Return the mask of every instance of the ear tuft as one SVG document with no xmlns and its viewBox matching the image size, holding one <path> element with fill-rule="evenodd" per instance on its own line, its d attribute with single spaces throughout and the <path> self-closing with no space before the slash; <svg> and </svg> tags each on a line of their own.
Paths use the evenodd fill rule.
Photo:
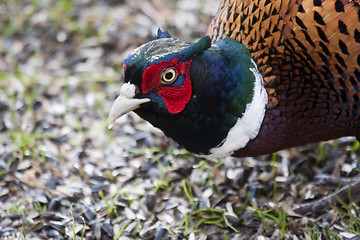
<svg viewBox="0 0 360 240">
<path fill-rule="evenodd" d="M 211 39 L 209 36 L 205 36 L 196 42 L 189 45 L 189 46 L 179 53 L 179 58 L 182 62 L 191 59 L 196 56 L 202 53 L 211 47 Z"/>
<path fill-rule="evenodd" d="M 168 31 L 163 31 L 159 28 L 158 27 L 157 33 L 154 38 L 155 40 L 163 38 L 172 38 L 172 37 L 169 33 Z"/>
</svg>

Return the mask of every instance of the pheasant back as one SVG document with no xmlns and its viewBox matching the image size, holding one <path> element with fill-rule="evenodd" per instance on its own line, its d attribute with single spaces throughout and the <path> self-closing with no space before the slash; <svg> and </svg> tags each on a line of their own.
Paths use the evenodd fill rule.
<svg viewBox="0 0 360 240">
<path fill-rule="evenodd" d="M 360 77 L 360 8 L 359 1 L 307 0 L 260 0 L 254 1 L 246 0 L 242 1 L 230 0 L 224 0 L 209 27 L 208 33 L 214 42 L 222 38 L 229 37 L 237 40 L 246 46 L 257 63 L 259 68 L 263 75 L 268 88 L 273 88 L 274 80 L 281 75 L 282 69 L 292 72 L 297 69 L 296 62 L 303 62 L 306 74 L 314 74 L 313 78 L 326 79 L 332 90 L 344 85 L 339 79 L 349 79 L 350 85 L 347 89 L 357 88 Z M 289 77 L 295 78 L 301 75 L 297 71 Z"/>
</svg>

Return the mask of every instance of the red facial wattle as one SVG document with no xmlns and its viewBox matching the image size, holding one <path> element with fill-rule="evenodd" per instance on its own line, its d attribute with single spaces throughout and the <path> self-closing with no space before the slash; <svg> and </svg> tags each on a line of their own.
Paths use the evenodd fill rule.
<svg viewBox="0 0 360 240">
<path fill-rule="evenodd" d="M 190 100 L 192 92 L 192 89 L 190 77 L 190 72 L 191 60 L 185 62 L 181 62 L 178 58 L 172 60 L 167 62 L 162 62 L 147 67 L 143 73 L 142 90 L 144 95 L 152 91 L 156 92 L 162 97 L 169 113 L 175 114 L 179 113 L 184 110 L 185 106 Z M 177 74 L 177 78 L 174 83 L 168 84 L 164 84 L 161 79 L 161 75 L 165 69 L 169 68 L 172 67 L 176 70 Z M 180 85 L 176 84 L 176 81 L 181 80 L 182 76 L 185 78 L 184 82 Z"/>
</svg>

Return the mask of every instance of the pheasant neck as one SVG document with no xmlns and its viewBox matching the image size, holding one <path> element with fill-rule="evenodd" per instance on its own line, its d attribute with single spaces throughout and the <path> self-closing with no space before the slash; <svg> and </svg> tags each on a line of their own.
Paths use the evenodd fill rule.
<svg viewBox="0 0 360 240">
<path fill-rule="evenodd" d="M 255 81 L 252 101 L 246 105 L 246 109 L 243 116 L 239 117 L 236 123 L 229 131 L 225 139 L 217 146 L 209 150 L 210 156 L 218 158 L 227 156 L 232 154 L 236 151 L 240 149 L 245 147 L 249 141 L 257 136 L 264 118 L 265 114 L 266 105 L 268 100 L 267 93 L 263 85 L 263 78 L 258 70 L 255 62 L 251 58 L 252 66 L 249 70 L 254 74 Z"/>
</svg>

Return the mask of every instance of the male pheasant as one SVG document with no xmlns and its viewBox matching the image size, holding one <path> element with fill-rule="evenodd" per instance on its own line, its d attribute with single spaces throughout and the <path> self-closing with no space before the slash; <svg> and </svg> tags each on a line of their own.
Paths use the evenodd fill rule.
<svg viewBox="0 0 360 240">
<path fill-rule="evenodd" d="M 360 136 L 360 1 L 329 0 L 224 0 L 210 26 L 206 36 L 192 44 L 172 38 L 168 33 L 159 31 L 155 40 L 145 44 L 133 51 L 124 62 L 125 82 L 118 97 L 111 108 L 109 116 L 110 128 L 118 117 L 132 110 L 190 151 L 202 155 L 210 155 L 215 157 L 234 156 L 256 156 L 307 143 L 327 140 L 349 135 Z"/>
</svg>

